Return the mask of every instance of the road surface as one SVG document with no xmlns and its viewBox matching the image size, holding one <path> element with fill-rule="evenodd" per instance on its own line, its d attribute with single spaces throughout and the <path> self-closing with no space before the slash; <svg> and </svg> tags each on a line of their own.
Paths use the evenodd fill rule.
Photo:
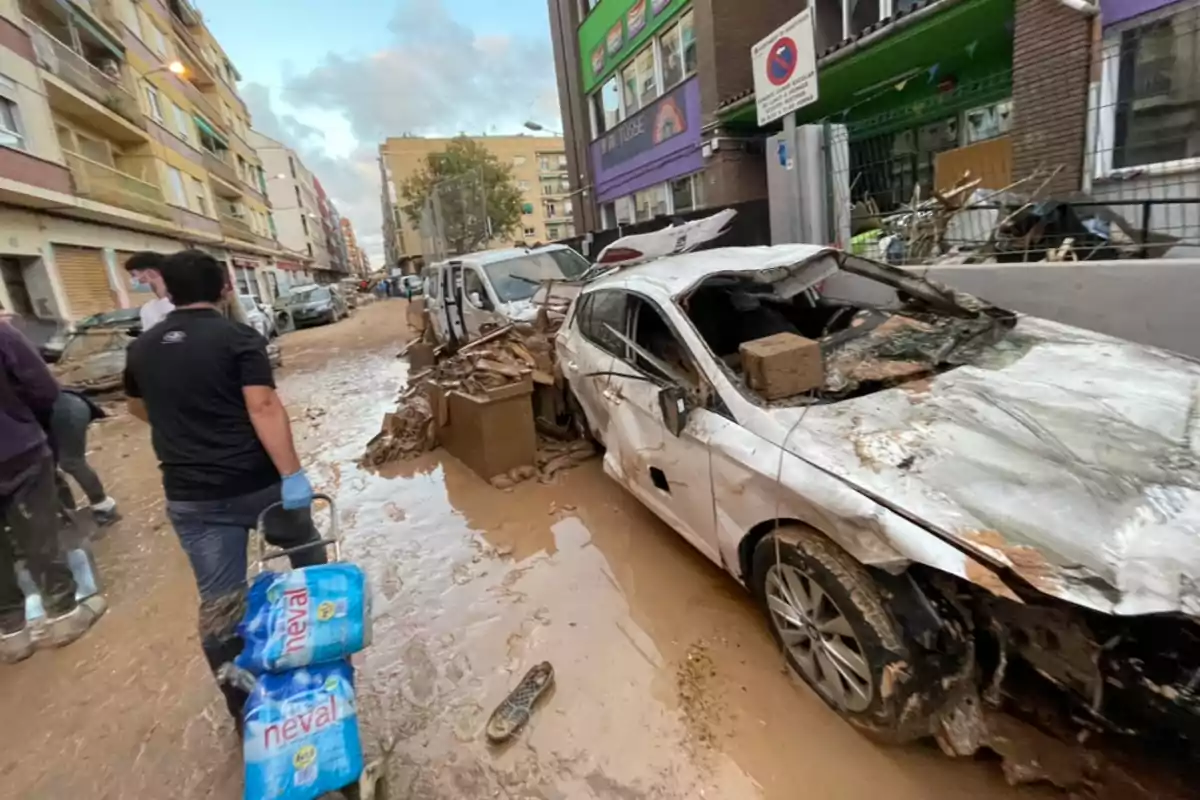
<svg viewBox="0 0 1200 800">
<path fill-rule="evenodd" d="M 786 672 L 757 609 L 738 586 L 602 474 L 598 460 L 559 476 L 553 486 L 530 482 L 506 492 L 493 489 L 453 459 L 436 452 L 376 475 L 355 464 L 405 379 L 405 363 L 394 356 L 407 337 L 402 300 L 367 306 L 346 322 L 286 335 L 280 382 L 313 483 L 338 499 L 348 555 L 366 567 L 375 589 L 375 645 L 359 659 L 360 712 L 368 750 L 388 753 L 389 798 L 610 799 L 670 798 L 906 800 L 971 797 L 981 800 L 1059 796 L 1042 790 L 1008 788 L 995 762 L 945 759 L 932 745 L 882 749 L 862 738 Z M 125 516 L 95 547 L 112 608 L 87 638 L 0 672 L 0 796 L 20 798 L 237 798 L 242 796 L 238 742 L 200 653 L 195 634 L 196 596 L 190 570 L 165 519 L 157 469 L 145 427 L 126 415 L 95 427 L 92 458 Z M 531 665 L 551 660 L 558 683 L 513 745 L 490 749 L 481 733 L 489 713 Z"/>
</svg>

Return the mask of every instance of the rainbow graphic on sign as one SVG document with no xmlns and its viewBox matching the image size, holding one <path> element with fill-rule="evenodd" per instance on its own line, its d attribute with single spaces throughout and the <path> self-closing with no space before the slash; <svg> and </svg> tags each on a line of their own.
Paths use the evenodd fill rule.
<svg viewBox="0 0 1200 800">
<path fill-rule="evenodd" d="M 602 72 L 605 62 L 605 49 L 603 44 L 598 44 L 593 50 L 591 54 L 591 66 L 594 74 L 598 76 Z"/>
<path fill-rule="evenodd" d="M 620 50 L 624 42 L 623 20 L 619 20 L 609 31 L 606 37 L 607 49 L 608 55 L 615 56 Z"/>
<path fill-rule="evenodd" d="M 627 25 L 628 35 L 630 39 L 634 38 L 645 28 L 646 22 L 646 0 L 639 0 L 630 9 L 627 13 Z"/>
<path fill-rule="evenodd" d="M 662 12 L 673 0 L 651 0 L 651 5 L 652 13 L 656 15 Z"/>
</svg>

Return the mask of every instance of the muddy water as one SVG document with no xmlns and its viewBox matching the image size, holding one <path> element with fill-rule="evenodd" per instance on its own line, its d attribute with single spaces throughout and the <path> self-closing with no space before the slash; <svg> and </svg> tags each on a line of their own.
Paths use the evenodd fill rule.
<svg viewBox="0 0 1200 800">
<path fill-rule="evenodd" d="M 366 567 L 374 585 L 375 645 L 359 659 L 361 710 L 368 750 L 387 753 L 392 798 L 875 798 L 1004 798 L 1042 796 L 1006 788 L 996 764 L 947 760 L 931 748 L 877 748 L 855 733 L 787 674 L 757 611 L 734 581 L 699 555 L 591 464 L 560 476 L 555 485 L 524 484 L 506 493 L 493 489 L 449 457 L 433 454 L 374 475 L 354 464 L 405 377 L 404 363 L 393 357 L 403 336 L 403 303 L 391 301 L 366 308 L 346 323 L 286 336 L 282 389 L 315 483 L 337 498 L 347 555 Z M 195 595 L 189 570 L 163 518 L 161 493 L 145 430 L 128 418 L 103 423 L 95 437 L 95 460 L 126 516 L 96 548 L 113 605 L 108 616 L 81 642 L 0 672 L 0 795 L 25 798 L 234 798 L 240 796 L 240 762 L 235 739 L 194 641 Z M 481 733 L 488 715 L 530 666 L 546 659 L 554 665 L 558 683 L 514 744 L 489 749 Z"/>
</svg>

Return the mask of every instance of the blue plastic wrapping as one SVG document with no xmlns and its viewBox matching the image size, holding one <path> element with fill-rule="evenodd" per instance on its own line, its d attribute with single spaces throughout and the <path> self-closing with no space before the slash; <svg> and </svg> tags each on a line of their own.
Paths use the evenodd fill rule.
<svg viewBox="0 0 1200 800">
<path fill-rule="evenodd" d="M 255 673 L 278 671 L 339 660 L 361 650 L 370 643 L 371 627 L 366 579 L 361 569 L 353 564 L 335 563 L 308 567 L 285 573 L 265 572 L 256 577 L 249 591 L 246 614 L 237 631 L 244 641 L 244 649 L 236 660 L 237 666 Z"/>
<path fill-rule="evenodd" d="M 287 672 L 260 675 L 245 707 L 244 753 L 245 771 L 244 800 L 311 800 L 356 782 L 363 771 L 363 758 L 357 720 L 352 668 L 348 662 L 341 661 Z"/>
</svg>

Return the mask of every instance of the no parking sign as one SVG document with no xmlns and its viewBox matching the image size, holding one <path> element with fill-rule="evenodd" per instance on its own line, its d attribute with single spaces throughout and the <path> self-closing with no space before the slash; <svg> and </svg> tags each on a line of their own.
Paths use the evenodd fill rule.
<svg viewBox="0 0 1200 800">
<path fill-rule="evenodd" d="M 765 125 L 817 100 L 818 95 L 811 9 L 806 9 L 752 47 L 752 61 L 759 126 Z"/>
</svg>

